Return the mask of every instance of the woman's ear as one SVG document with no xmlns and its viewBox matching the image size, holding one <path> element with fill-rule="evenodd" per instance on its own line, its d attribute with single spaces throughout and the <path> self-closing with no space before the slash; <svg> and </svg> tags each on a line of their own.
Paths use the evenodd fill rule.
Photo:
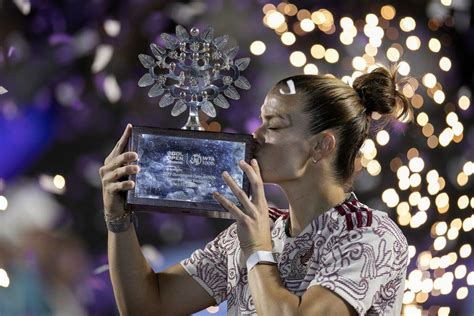
<svg viewBox="0 0 474 316">
<path fill-rule="evenodd" d="M 328 131 L 324 131 L 312 137 L 311 142 L 312 142 L 311 157 L 312 161 L 315 163 L 324 158 L 329 156 L 334 150 L 336 146 L 336 140 L 333 132 Z"/>
</svg>

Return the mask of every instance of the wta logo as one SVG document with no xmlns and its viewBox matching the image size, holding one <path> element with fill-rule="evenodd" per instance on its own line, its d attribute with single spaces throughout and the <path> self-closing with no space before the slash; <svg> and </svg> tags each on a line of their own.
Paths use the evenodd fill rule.
<svg viewBox="0 0 474 316">
<path fill-rule="evenodd" d="M 187 160 L 188 164 L 188 165 L 195 166 L 203 165 L 208 166 L 215 166 L 215 158 L 212 156 L 203 156 L 200 154 L 196 153 L 189 156 L 188 155 L 189 159 Z"/>
<path fill-rule="evenodd" d="M 189 160 L 189 164 L 192 165 L 197 166 L 201 165 L 203 160 L 202 161 L 202 156 L 199 154 L 192 154 Z"/>
</svg>

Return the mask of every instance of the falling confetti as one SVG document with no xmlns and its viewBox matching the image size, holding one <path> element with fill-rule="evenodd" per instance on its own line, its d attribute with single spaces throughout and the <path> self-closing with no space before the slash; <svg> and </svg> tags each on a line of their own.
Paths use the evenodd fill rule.
<svg viewBox="0 0 474 316">
<path fill-rule="evenodd" d="M 8 51 L 7 56 L 8 58 L 12 57 L 12 56 L 16 49 L 14 48 L 16 47 L 11 46 Z"/>
<path fill-rule="evenodd" d="M 13 0 L 13 1 L 18 8 L 22 13 L 22 14 L 27 15 L 30 13 L 31 9 L 31 4 L 29 0 Z"/>
<path fill-rule="evenodd" d="M 6 271 L 5 270 L 0 268 L 0 287 L 5 287 L 5 288 L 9 287 L 10 283 L 10 280 Z"/>
<path fill-rule="evenodd" d="M 0 195 L 0 211 L 4 211 L 7 210 L 8 206 L 8 201 L 6 197 L 2 195 Z"/>
<path fill-rule="evenodd" d="M 4 94 L 8 92 L 8 90 L 2 86 L 0 86 L 0 95 Z"/>
<path fill-rule="evenodd" d="M 112 46 L 110 45 L 102 44 L 97 47 L 94 60 L 92 65 L 91 68 L 92 72 L 95 73 L 99 72 L 105 68 L 107 66 L 111 59 L 114 51 Z"/>
<path fill-rule="evenodd" d="M 104 86 L 103 86 L 105 94 L 108 100 L 112 103 L 116 103 L 121 97 L 121 90 L 116 80 L 115 76 L 111 75 L 109 75 L 105 78 L 104 82 Z"/>
<path fill-rule="evenodd" d="M 120 21 L 109 19 L 104 22 L 104 29 L 108 36 L 115 37 L 120 33 L 121 27 Z"/>
</svg>

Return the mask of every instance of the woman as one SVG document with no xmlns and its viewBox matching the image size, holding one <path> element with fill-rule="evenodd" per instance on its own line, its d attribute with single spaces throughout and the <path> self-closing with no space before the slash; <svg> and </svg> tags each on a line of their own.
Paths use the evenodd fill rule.
<svg viewBox="0 0 474 316">
<path fill-rule="evenodd" d="M 105 212 L 109 230 L 109 250 L 110 272 L 119 309 L 123 314 L 144 315 L 186 315 L 227 300 L 229 315 L 362 315 L 369 314 L 400 315 L 408 257 L 406 238 L 387 214 L 361 203 L 350 189 L 354 174 L 354 162 L 361 146 L 368 134 L 371 114 L 375 112 L 387 116 L 412 116 L 413 111 L 406 99 L 396 90 L 395 74 L 381 67 L 356 79 L 352 87 L 333 77 L 303 75 L 291 77 L 278 82 L 267 95 L 261 110 L 262 124 L 253 134 L 260 147 L 251 163 L 240 162 L 240 166 L 250 180 L 252 192 L 251 198 L 246 196 L 226 172 L 222 176 L 244 207 L 240 209 L 216 192 L 215 197 L 237 220 L 202 249 L 198 249 L 188 258 L 162 272 L 154 273 L 142 255 L 134 229 L 119 192 L 134 188 L 131 181 L 118 182 L 119 178 L 138 172 L 138 167 L 126 165 L 137 159 L 136 153 L 122 153 L 130 133 L 129 125 L 101 169 Z M 289 201 L 289 210 L 268 209 L 263 189 L 263 182 L 278 184 Z"/>
</svg>

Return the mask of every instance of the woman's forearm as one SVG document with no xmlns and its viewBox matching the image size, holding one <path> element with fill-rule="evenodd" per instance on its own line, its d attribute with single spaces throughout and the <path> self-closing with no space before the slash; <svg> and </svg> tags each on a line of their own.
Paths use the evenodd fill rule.
<svg viewBox="0 0 474 316">
<path fill-rule="evenodd" d="M 108 232 L 108 254 L 110 274 L 116 301 L 121 315 L 145 315 L 158 312 L 160 299 L 158 281 L 157 277 L 147 262 L 142 253 L 134 227 L 132 225 L 127 231 L 119 233 Z"/>
<path fill-rule="evenodd" d="M 300 300 L 298 296 L 292 293 L 287 289 L 282 284 L 278 269 L 275 265 L 258 264 L 249 272 L 248 281 L 255 307 L 259 316 L 270 315 L 296 315 Z"/>
</svg>

